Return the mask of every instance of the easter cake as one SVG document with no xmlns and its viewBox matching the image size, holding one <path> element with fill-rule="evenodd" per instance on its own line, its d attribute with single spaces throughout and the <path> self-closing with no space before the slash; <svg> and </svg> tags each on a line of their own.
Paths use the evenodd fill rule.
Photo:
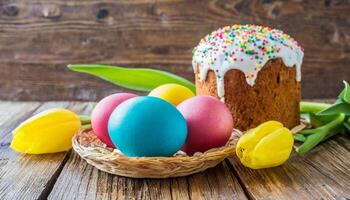
<svg viewBox="0 0 350 200">
<path fill-rule="evenodd" d="M 210 95 L 222 100 L 227 105 L 231 112 L 233 117 L 234 127 L 243 131 L 256 126 L 268 120 L 274 120 L 282 122 L 286 127 L 291 128 L 299 124 L 299 106 L 301 95 L 300 87 L 301 71 L 301 66 L 303 58 L 303 49 L 292 37 L 279 30 L 256 25 L 235 25 L 224 27 L 213 32 L 202 39 L 198 45 L 193 51 L 193 65 L 196 83 L 197 95 Z"/>
</svg>

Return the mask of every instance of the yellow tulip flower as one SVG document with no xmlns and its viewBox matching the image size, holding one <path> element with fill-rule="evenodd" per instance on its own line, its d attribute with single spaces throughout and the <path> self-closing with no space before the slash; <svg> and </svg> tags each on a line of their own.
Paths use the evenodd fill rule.
<svg viewBox="0 0 350 200">
<path fill-rule="evenodd" d="M 236 153 L 240 160 L 243 165 L 250 168 L 255 169 L 274 167 L 283 164 L 289 157 L 291 153 L 293 147 L 294 141 L 293 136 L 290 130 L 284 127 L 282 123 L 275 121 L 268 121 L 251 130 L 247 131 L 239 140 L 236 147 Z"/>
<path fill-rule="evenodd" d="M 40 113 L 28 119 L 18 126 L 13 132 L 13 139 L 11 144 L 11 148 L 16 151 L 21 153 L 34 154 L 54 153 L 57 152 L 66 151 L 72 148 L 72 144 L 71 140 L 74 135 L 81 127 L 81 123 L 78 115 L 66 109 L 62 108 L 53 108 Z"/>
</svg>

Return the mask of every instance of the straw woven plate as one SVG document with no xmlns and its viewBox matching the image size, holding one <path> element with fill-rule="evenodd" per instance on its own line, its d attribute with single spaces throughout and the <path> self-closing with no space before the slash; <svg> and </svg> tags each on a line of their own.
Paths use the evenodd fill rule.
<svg viewBox="0 0 350 200">
<path fill-rule="evenodd" d="M 94 134 L 92 130 L 81 130 L 73 139 L 73 149 L 84 159 L 90 164 L 101 170 L 111 174 L 114 174 L 122 176 L 137 178 L 162 178 L 186 176 L 192 174 L 203 171 L 207 169 L 215 166 L 221 162 L 226 158 L 235 155 L 235 141 L 233 136 L 225 146 L 211 149 L 203 153 L 196 153 L 192 156 L 188 156 L 183 152 L 180 151 L 172 157 L 128 157 L 124 155 L 119 151 L 106 147 Z M 236 130 L 232 135 L 240 134 L 240 132 Z"/>
<path fill-rule="evenodd" d="M 235 145 L 239 137 L 242 133 L 238 130 L 234 130 L 228 143 L 223 147 L 211 149 L 203 153 L 196 153 L 192 156 L 188 156 L 183 152 L 180 151 L 172 157 L 127 157 L 117 150 L 114 150 L 105 146 L 95 135 L 92 130 L 82 130 L 73 137 L 73 149 L 84 159 L 90 164 L 101 170 L 111 174 L 135 178 L 159 178 L 178 177 L 185 176 L 200 172 L 210 168 L 214 167 L 225 159 L 234 155 L 235 153 Z M 303 123 L 295 128 L 291 132 L 297 132 L 307 126 Z"/>
</svg>

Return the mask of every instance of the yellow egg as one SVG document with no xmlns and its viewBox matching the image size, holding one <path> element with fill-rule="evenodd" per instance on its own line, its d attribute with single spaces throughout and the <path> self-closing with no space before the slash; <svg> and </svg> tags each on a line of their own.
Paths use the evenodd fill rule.
<svg viewBox="0 0 350 200">
<path fill-rule="evenodd" d="M 182 102 L 183 101 L 196 95 L 189 89 L 188 88 L 178 84 L 164 84 L 154 89 L 150 92 L 148 96 L 151 96 L 160 98 L 167 101 L 175 106 L 176 106 Z"/>
</svg>

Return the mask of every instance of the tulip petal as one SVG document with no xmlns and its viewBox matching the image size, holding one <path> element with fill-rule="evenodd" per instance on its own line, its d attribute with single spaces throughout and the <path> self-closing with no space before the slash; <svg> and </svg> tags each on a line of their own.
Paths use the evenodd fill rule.
<svg viewBox="0 0 350 200">
<path fill-rule="evenodd" d="M 55 108 L 40 113 L 30 118 L 24 122 L 17 128 L 13 132 L 13 139 L 11 144 L 11 148 L 17 152 L 33 154 L 53 153 L 57 152 L 66 151 L 70 149 L 72 145 L 71 140 L 74 134 L 80 129 L 81 125 L 80 121 L 79 116 L 72 112 L 66 109 L 60 108 Z"/>
<path fill-rule="evenodd" d="M 252 165 L 257 166 L 260 168 L 264 168 L 277 166 L 283 164 L 289 157 L 291 153 L 294 141 L 292 134 L 289 129 L 283 127 L 269 134 L 260 140 L 258 144 L 256 145 L 252 154 L 253 158 L 252 161 Z"/>
<path fill-rule="evenodd" d="M 239 157 L 243 157 L 243 153 L 245 153 L 253 149 L 256 145 L 263 137 L 276 130 L 283 127 L 283 124 L 279 122 L 275 121 L 269 121 L 262 124 L 257 127 L 246 132 L 239 140 L 237 144 L 236 152 Z"/>
</svg>

